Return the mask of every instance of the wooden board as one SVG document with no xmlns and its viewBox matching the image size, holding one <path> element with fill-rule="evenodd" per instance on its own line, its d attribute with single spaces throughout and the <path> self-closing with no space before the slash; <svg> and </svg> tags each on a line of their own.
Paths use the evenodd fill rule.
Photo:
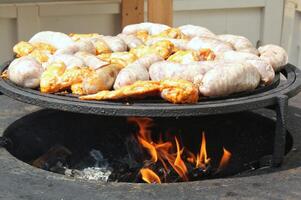
<svg viewBox="0 0 301 200">
<path fill-rule="evenodd" d="M 169 26 L 173 26 L 173 0 L 148 0 L 147 11 L 148 9 L 148 20 L 149 22 L 160 23 L 165 24 Z"/>
<path fill-rule="evenodd" d="M 144 21 L 144 0 L 122 0 L 121 5 L 121 24 L 122 28 L 127 25 L 136 23 L 140 23 Z"/>
</svg>

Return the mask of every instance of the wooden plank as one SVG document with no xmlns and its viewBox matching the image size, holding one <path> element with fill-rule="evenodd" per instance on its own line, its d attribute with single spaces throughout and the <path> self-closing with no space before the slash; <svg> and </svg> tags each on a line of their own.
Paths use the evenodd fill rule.
<svg viewBox="0 0 301 200">
<path fill-rule="evenodd" d="M 122 0 L 121 5 L 121 24 L 122 28 L 127 25 L 136 23 L 140 23 L 144 21 L 144 0 Z"/>
<path fill-rule="evenodd" d="M 286 1 L 284 12 L 285 13 L 283 21 L 282 35 L 281 42 L 281 46 L 285 48 L 289 55 L 291 54 L 290 52 L 292 48 L 291 47 L 294 34 L 295 24 L 295 18 L 296 14 L 297 2 L 295 1 L 290 0 Z"/>
<path fill-rule="evenodd" d="M 40 31 L 39 14 L 39 10 L 38 6 L 28 4 L 30 5 L 23 5 L 17 6 L 17 28 L 18 36 L 17 36 L 19 41 L 22 40 L 28 41 L 33 35 L 34 34 Z"/>
<path fill-rule="evenodd" d="M 253 1 L 247 0 L 237 0 L 233 1 L 221 0 L 206 0 L 208 1 L 202 0 L 198 0 L 200 1 L 174 1 L 174 11 L 183 11 L 188 10 L 186 11 L 193 10 L 207 10 L 218 9 L 237 8 L 247 8 L 264 7 L 266 4 L 266 0 L 251 0 Z"/>
<path fill-rule="evenodd" d="M 262 32 L 262 36 L 261 38 L 262 44 L 267 44 L 271 43 L 280 45 L 281 40 L 282 28 L 283 19 L 284 5 L 284 1 L 282 0 L 266 0 L 266 5 L 263 10 L 263 15 Z"/>
<path fill-rule="evenodd" d="M 148 15 L 148 21 L 151 22 L 165 24 L 169 26 L 173 26 L 173 0 L 148 0 L 147 11 L 148 9 L 147 17 Z"/>
</svg>

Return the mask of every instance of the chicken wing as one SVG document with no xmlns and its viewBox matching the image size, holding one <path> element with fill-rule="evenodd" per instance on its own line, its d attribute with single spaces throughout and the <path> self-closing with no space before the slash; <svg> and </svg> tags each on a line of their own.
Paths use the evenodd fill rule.
<svg viewBox="0 0 301 200">
<path fill-rule="evenodd" d="M 197 103 L 199 98 L 198 87 L 190 82 L 189 81 L 181 80 L 164 80 L 160 82 L 160 85 L 161 97 L 166 100 L 175 104 L 182 104 L 186 103 L 190 104 Z"/>
<path fill-rule="evenodd" d="M 52 64 L 48 66 L 41 76 L 40 88 L 41 92 L 46 93 L 53 93 L 61 91 L 69 88 L 74 84 L 81 83 L 84 78 L 85 77 L 89 76 L 95 71 L 87 67 L 83 68 L 78 67 L 74 67 L 69 69 L 67 69 L 66 65 L 62 63 L 52 63 Z"/>
<path fill-rule="evenodd" d="M 43 61 L 48 59 L 48 55 L 46 59 L 45 57 L 46 55 L 53 54 L 56 50 L 56 48 L 51 45 L 44 43 L 38 43 L 32 44 L 28 42 L 20 41 L 22 42 L 17 43 L 13 48 L 14 53 L 16 53 L 16 56 L 19 57 L 26 56 L 31 54 L 33 58 L 34 57 L 37 58 L 38 61 L 43 60 Z M 41 55 L 45 56 L 43 57 L 45 58 L 41 58 Z M 38 55 L 40 56 L 37 56 Z"/>
</svg>

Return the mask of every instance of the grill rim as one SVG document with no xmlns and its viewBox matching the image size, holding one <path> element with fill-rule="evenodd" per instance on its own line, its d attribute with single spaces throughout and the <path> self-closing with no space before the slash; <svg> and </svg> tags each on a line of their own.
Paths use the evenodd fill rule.
<svg viewBox="0 0 301 200">
<path fill-rule="evenodd" d="M 8 80 L 0 79 L 0 91 L 9 97 L 22 102 L 48 108 L 81 113 L 109 116 L 134 116 L 157 117 L 164 117 L 197 116 L 217 114 L 230 113 L 255 109 L 271 106 L 276 104 L 279 96 L 286 95 L 290 98 L 294 96 L 301 91 L 301 71 L 295 66 L 289 63 L 281 72 L 286 78 L 285 84 L 281 84 L 274 88 L 257 94 L 253 94 L 236 98 L 225 99 L 219 100 L 201 101 L 196 104 L 187 105 L 187 104 L 176 105 L 168 103 L 148 103 L 134 102 L 133 104 L 129 104 L 122 102 L 94 101 L 86 101 L 64 96 L 49 94 L 43 94 L 35 90 L 19 87 Z M 0 67 L 1 73 L 8 67 L 10 60 Z"/>
</svg>

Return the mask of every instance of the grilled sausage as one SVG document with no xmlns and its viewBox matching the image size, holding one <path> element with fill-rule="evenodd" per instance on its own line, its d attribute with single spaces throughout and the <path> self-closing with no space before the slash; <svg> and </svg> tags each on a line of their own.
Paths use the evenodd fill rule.
<svg viewBox="0 0 301 200">
<path fill-rule="evenodd" d="M 43 73 L 43 68 L 41 64 L 34 58 L 28 56 L 24 56 L 24 57 L 19 58 L 12 61 L 8 68 L 8 78 L 14 83 L 23 87 L 30 88 L 35 88 L 39 87 L 41 74 Z"/>
<path fill-rule="evenodd" d="M 214 68 L 206 73 L 203 78 L 199 88 L 200 93 L 205 96 L 225 96 L 234 93 L 245 91 L 250 91 L 255 89 L 259 85 L 260 79 L 260 75 L 257 69 L 249 64 L 237 63 L 221 63 L 221 65 Z"/>
</svg>

